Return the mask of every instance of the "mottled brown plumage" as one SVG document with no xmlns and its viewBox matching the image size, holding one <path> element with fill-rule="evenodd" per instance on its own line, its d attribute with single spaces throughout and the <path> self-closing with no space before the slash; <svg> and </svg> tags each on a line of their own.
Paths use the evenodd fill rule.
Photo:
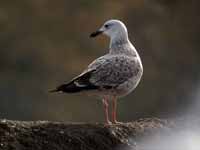
<svg viewBox="0 0 200 150">
<path fill-rule="evenodd" d="M 135 48 L 131 43 L 128 38 L 128 34 L 127 30 L 125 26 L 121 21 L 117 20 L 109 20 L 98 30 L 90 35 L 94 37 L 102 33 L 110 37 L 111 41 L 110 44 L 109 53 L 95 60 L 78 76 L 68 83 L 60 86 L 52 92 L 56 92 L 60 91 L 68 93 L 82 92 L 86 91 L 97 95 L 103 98 L 103 102 L 106 114 L 106 119 L 107 123 L 110 123 L 108 116 L 108 100 L 112 98 L 113 104 L 113 108 L 114 110 L 112 114 L 112 122 L 116 123 L 116 99 L 119 97 L 124 96 L 128 94 L 135 89 L 139 82 L 143 73 L 143 67 L 139 56 Z"/>
</svg>

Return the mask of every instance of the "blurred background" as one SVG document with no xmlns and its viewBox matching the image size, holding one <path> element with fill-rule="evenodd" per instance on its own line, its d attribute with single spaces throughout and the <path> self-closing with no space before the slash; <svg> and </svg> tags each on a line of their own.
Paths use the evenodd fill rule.
<svg viewBox="0 0 200 150">
<path fill-rule="evenodd" d="M 54 94 L 48 93 L 48 90 L 53 89 L 58 85 L 63 83 L 69 80 L 81 72 L 91 61 L 107 52 L 108 50 L 109 39 L 103 36 L 96 39 L 90 39 L 89 34 L 97 29 L 107 20 L 112 18 L 121 20 L 127 25 L 130 39 L 140 54 L 144 68 L 144 75 L 139 85 L 134 92 L 118 101 L 118 117 L 120 121 L 131 121 L 138 118 L 145 117 L 159 117 L 182 116 L 182 114 L 190 111 L 192 105 L 197 105 L 200 89 L 200 72 L 199 68 L 200 60 L 200 1 L 196 0 L 128 0 L 124 1 L 114 0 L 110 1 L 104 0 L 100 1 L 88 0 L 71 1 L 67 0 L 7 0 L 5 1 L 0 1 L 0 118 L 23 120 L 42 120 L 65 121 L 88 122 L 104 122 L 104 116 L 101 101 L 94 97 L 89 97 L 80 95 Z M 195 107 L 197 111 L 198 113 L 199 107 Z"/>
</svg>

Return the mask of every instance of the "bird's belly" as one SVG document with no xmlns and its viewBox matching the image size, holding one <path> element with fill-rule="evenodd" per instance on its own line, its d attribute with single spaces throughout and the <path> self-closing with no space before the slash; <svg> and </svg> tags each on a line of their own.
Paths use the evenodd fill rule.
<svg viewBox="0 0 200 150">
<path fill-rule="evenodd" d="M 140 80 L 133 78 L 130 79 L 117 87 L 115 91 L 116 96 L 122 97 L 127 95 L 133 91 L 136 87 L 138 84 Z"/>
<path fill-rule="evenodd" d="M 108 89 L 110 90 L 106 89 L 102 89 L 97 92 L 97 95 L 102 96 L 113 96 L 122 97 L 127 95 L 133 91 L 136 87 L 138 84 L 140 80 L 140 78 L 132 77 L 134 78 L 132 78 L 116 87 L 117 88 Z"/>
</svg>

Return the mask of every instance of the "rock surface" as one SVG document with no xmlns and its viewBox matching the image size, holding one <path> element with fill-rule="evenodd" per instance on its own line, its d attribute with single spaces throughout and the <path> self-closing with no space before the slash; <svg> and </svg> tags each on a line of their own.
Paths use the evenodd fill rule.
<svg viewBox="0 0 200 150">
<path fill-rule="evenodd" d="M 171 131 L 174 126 L 172 122 L 155 118 L 148 118 L 144 119 L 140 119 L 136 121 L 127 123 L 116 124 L 112 125 L 108 125 L 96 123 L 97 124 L 77 123 L 54 122 L 46 121 L 18 121 L 4 120 L 0 120 L 0 150 L 117 150 L 121 149 L 125 150 L 128 149 L 135 150 L 139 148 L 138 142 L 143 136 L 147 136 L 156 133 L 167 131 L 167 132 Z"/>
</svg>

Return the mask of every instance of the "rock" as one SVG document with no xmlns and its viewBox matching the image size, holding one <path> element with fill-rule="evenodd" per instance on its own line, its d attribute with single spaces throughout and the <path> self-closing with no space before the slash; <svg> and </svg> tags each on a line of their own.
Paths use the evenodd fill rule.
<svg viewBox="0 0 200 150">
<path fill-rule="evenodd" d="M 138 142 L 143 136 L 147 136 L 152 134 L 166 131 L 169 132 L 174 128 L 174 124 L 170 121 L 154 118 L 148 118 L 146 119 L 140 119 L 133 122 L 108 125 L 98 123 L 94 124 L 84 123 L 68 123 L 62 122 L 40 121 L 18 121 L 4 120 L 0 120 L 0 149 L 5 150 L 109 150 L 128 149 L 135 150 L 139 147 Z"/>
</svg>

